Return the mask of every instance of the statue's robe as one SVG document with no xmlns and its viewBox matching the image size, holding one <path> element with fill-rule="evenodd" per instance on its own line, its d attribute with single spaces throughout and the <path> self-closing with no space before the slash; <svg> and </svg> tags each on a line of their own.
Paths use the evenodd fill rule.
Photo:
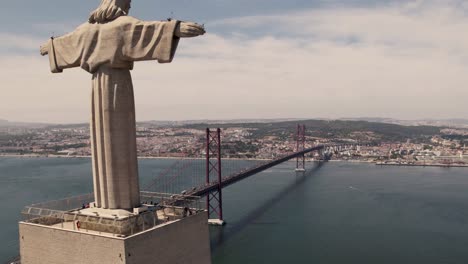
<svg viewBox="0 0 468 264">
<path fill-rule="evenodd" d="M 161 63 L 167 63 L 172 61 L 179 40 L 174 34 L 178 21 L 170 21 L 144 22 L 128 16 L 122 16 L 111 22 L 103 24 L 95 24 L 85 23 L 69 34 L 52 40 L 52 46 L 49 52 L 49 59 L 52 72 L 57 73 L 69 68 L 80 67 L 92 74 L 92 111 L 90 128 L 92 153 L 94 188 L 97 207 L 109 209 L 130 209 L 140 206 L 139 185 L 137 161 L 135 115 L 134 95 L 130 71 L 133 67 L 133 61 L 156 60 Z"/>
</svg>

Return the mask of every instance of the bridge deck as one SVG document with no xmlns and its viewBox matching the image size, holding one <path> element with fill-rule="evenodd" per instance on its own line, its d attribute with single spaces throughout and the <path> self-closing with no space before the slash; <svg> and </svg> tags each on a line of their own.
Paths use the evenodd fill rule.
<svg viewBox="0 0 468 264">
<path fill-rule="evenodd" d="M 324 144 L 316 147 L 309 148 L 302 151 L 287 155 L 271 161 L 266 163 L 236 174 L 228 176 L 223 178 L 221 184 L 221 188 L 224 188 L 241 180 L 263 171 L 280 164 L 284 162 L 303 155 L 311 152 L 320 150 L 325 148 Z M 194 189 L 194 190 L 188 193 L 188 195 L 199 196 L 204 196 L 218 188 L 218 184 L 216 181 L 215 183 Z"/>
</svg>

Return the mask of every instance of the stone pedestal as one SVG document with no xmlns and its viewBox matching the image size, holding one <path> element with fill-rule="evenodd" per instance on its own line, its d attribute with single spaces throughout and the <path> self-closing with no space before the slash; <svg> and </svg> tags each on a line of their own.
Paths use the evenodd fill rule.
<svg viewBox="0 0 468 264">
<path fill-rule="evenodd" d="M 208 217 L 206 212 L 201 212 L 175 221 L 171 221 L 131 236 L 119 237 L 114 234 L 81 229 L 67 228 L 63 226 L 49 226 L 23 222 L 19 222 L 21 263 L 26 264 L 116 264 L 120 263 L 127 264 L 149 264 L 153 263 L 164 264 L 173 264 L 177 263 L 190 264 L 211 264 L 210 246 L 208 230 Z"/>
<path fill-rule="evenodd" d="M 214 226 L 223 226 L 227 223 L 223 220 L 217 219 L 209 219 L 208 222 L 209 225 Z"/>
</svg>

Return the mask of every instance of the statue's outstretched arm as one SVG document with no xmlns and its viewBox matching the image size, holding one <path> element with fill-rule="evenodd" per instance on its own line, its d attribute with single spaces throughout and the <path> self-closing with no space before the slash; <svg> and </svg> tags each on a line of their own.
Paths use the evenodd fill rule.
<svg viewBox="0 0 468 264">
<path fill-rule="evenodd" d="M 41 46 L 40 47 L 40 54 L 43 56 L 48 55 L 50 48 L 51 40 L 49 39 L 48 41 Z"/>
<path fill-rule="evenodd" d="M 206 33 L 204 28 L 203 26 L 196 23 L 190 22 L 185 22 L 181 21 L 176 28 L 175 32 L 175 36 L 179 37 L 180 38 L 187 38 L 194 37 L 202 35 Z"/>
</svg>

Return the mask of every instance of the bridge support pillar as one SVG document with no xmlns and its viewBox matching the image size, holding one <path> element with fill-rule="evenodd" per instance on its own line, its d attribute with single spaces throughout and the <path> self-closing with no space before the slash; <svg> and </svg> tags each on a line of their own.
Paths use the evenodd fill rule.
<svg viewBox="0 0 468 264">
<path fill-rule="evenodd" d="M 325 161 L 325 149 L 323 149 L 319 151 L 320 162 L 321 161 Z"/>
<path fill-rule="evenodd" d="M 298 125 L 297 128 L 296 138 L 297 148 L 296 147 L 297 152 L 304 151 L 305 149 L 305 125 Z M 305 156 L 304 154 L 296 158 L 296 167 L 295 171 L 298 172 L 305 172 Z"/>
<path fill-rule="evenodd" d="M 216 185 L 217 188 L 213 191 L 207 194 L 206 200 L 208 213 L 208 224 L 213 225 L 221 226 L 225 224 L 223 217 L 222 188 L 221 184 L 222 180 L 221 157 L 221 129 L 211 130 L 207 127 L 206 134 L 206 185 Z"/>
</svg>

